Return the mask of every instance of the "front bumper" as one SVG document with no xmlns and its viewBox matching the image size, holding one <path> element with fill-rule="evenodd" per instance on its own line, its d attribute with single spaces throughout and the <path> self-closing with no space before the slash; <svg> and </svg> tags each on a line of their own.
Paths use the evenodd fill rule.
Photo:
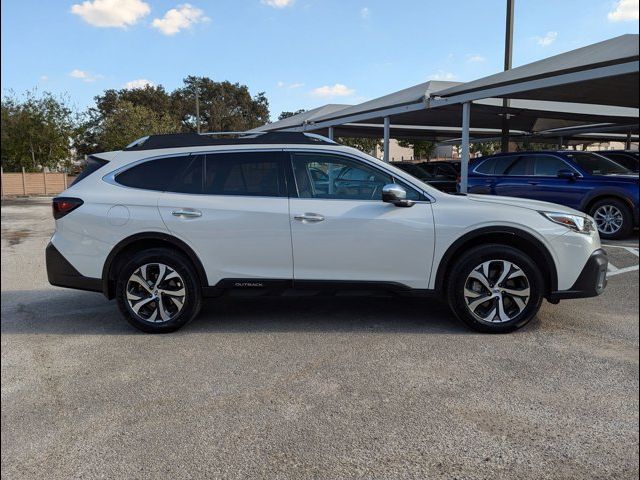
<svg viewBox="0 0 640 480">
<path fill-rule="evenodd" d="M 52 243 L 49 243 L 45 250 L 46 264 L 48 280 L 51 285 L 82 290 L 102 292 L 102 279 L 86 277 L 79 273 L 64 257 L 56 248 Z"/>
<path fill-rule="evenodd" d="M 569 290 L 564 290 L 551 292 L 547 298 L 551 302 L 557 302 L 564 299 L 594 297 L 600 295 L 604 290 L 607 284 L 608 257 L 604 250 L 598 249 L 593 252 L 589 258 L 576 281 Z"/>
</svg>

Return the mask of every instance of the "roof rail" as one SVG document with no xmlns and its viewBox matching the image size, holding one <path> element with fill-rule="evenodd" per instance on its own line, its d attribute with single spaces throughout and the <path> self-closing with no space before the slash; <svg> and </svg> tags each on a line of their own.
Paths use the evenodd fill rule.
<svg viewBox="0 0 640 480">
<path fill-rule="evenodd" d="M 322 144 L 333 145 L 337 143 L 327 138 L 319 135 L 300 132 L 279 132 L 209 132 L 200 134 L 196 133 L 187 133 L 152 135 L 140 138 L 123 149 L 126 151 L 130 151 L 201 146 L 255 144 Z M 230 138 L 220 138 L 227 136 Z"/>
</svg>

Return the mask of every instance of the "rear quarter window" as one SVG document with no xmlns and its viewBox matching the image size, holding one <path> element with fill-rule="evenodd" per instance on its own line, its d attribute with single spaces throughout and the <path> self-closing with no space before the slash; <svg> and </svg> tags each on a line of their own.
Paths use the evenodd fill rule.
<svg viewBox="0 0 640 480">
<path fill-rule="evenodd" d="M 118 184 L 134 188 L 159 191 L 166 191 L 174 180 L 184 171 L 189 164 L 192 157 L 186 156 L 180 156 L 178 157 L 170 157 L 150 160 L 130 168 L 116 175 L 115 180 Z"/>
<path fill-rule="evenodd" d="M 89 156 L 85 166 L 81 173 L 76 177 L 72 185 L 75 185 L 108 163 L 108 161 L 95 156 Z"/>
</svg>

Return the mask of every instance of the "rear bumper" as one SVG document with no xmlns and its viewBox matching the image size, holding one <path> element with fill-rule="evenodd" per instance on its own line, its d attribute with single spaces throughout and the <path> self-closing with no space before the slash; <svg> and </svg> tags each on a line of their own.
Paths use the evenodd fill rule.
<svg viewBox="0 0 640 480">
<path fill-rule="evenodd" d="M 50 284 L 56 286 L 89 291 L 102 292 L 102 280 L 98 278 L 92 278 L 81 275 L 64 257 L 56 248 L 52 243 L 49 243 L 45 250 L 46 264 L 48 280 Z"/>
<path fill-rule="evenodd" d="M 550 293 L 547 299 L 552 302 L 556 302 L 563 299 L 596 297 L 601 294 L 604 290 L 607 284 L 607 277 L 608 259 L 605 250 L 599 249 L 592 253 L 573 286 L 568 290 L 555 291 Z"/>
</svg>

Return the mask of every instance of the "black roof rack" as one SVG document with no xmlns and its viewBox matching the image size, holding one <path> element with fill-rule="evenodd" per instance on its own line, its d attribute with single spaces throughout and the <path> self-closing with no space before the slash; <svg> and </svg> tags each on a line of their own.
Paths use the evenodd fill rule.
<svg viewBox="0 0 640 480">
<path fill-rule="evenodd" d="M 153 135 L 141 138 L 128 145 L 124 150 L 129 151 L 200 146 L 236 145 L 245 144 L 280 144 L 284 143 L 297 144 L 321 144 L 332 145 L 336 143 L 331 140 L 319 135 L 298 132 L 218 132 L 201 134 L 193 133 L 188 133 Z"/>
</svg>

